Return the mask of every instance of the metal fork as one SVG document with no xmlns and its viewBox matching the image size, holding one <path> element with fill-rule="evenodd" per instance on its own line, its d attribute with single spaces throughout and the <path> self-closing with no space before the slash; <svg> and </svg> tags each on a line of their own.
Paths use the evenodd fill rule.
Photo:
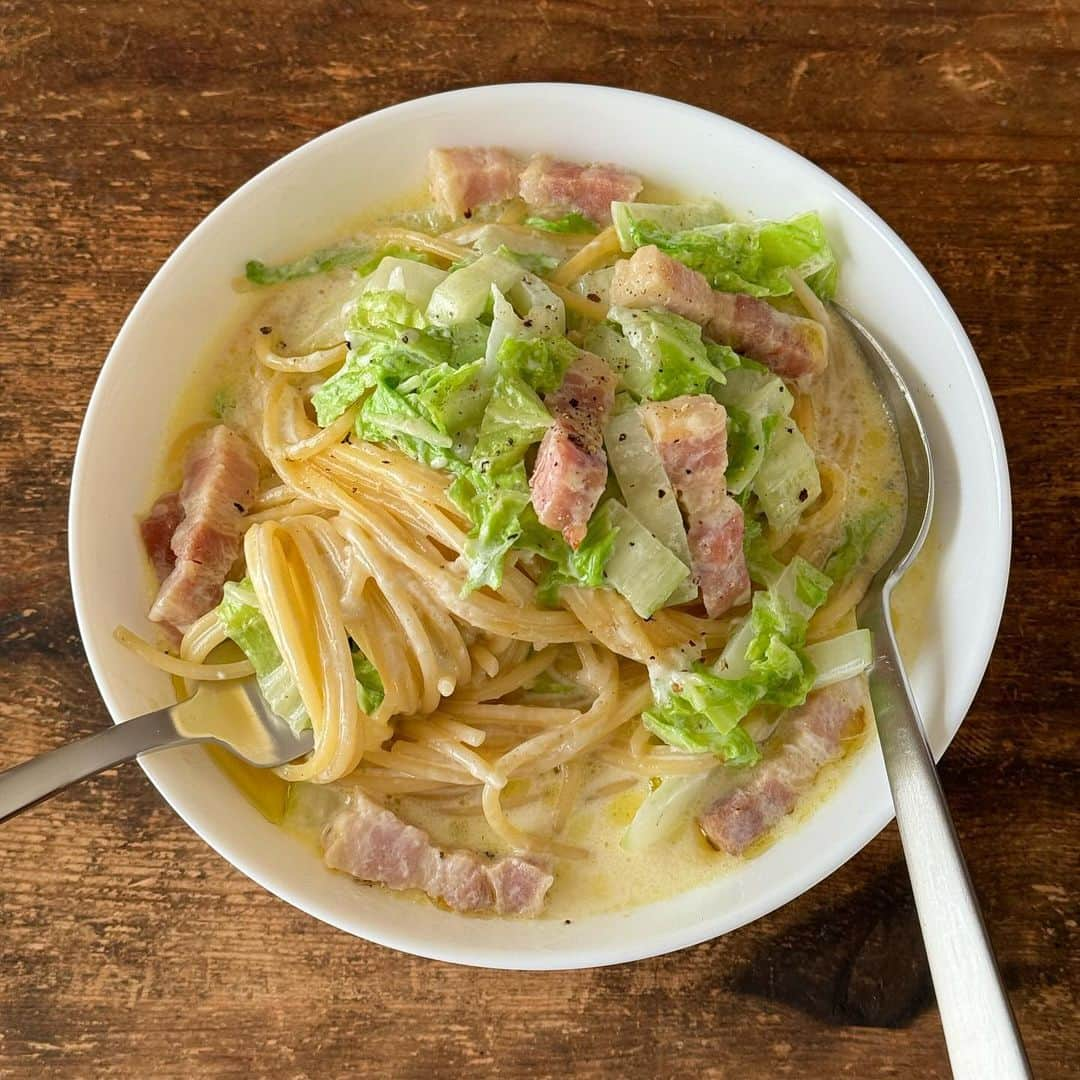
<svg viewBox="0 0 1080 1080">
<path fill-rule="evenodd" d="M 251 764 L 263 768 L 282 765 L 311 751 L 313 743 L 311 730 L 298 735 L 285 722 L 270 711 L 253 681 L 201 684 L 195 694 L 181 702 L 132 719 L 95 734 L 67 744 L 0 773 L 0 823 L 78 781 L 141 755 L 173 747 L 205 742 L 216 743 Z M 231 740 L 225 733 L 231 728 L 235 735 Z"/>
<path fill-rule="evenodd" d="M 891 557 L 876 575 L 857 611 L 859 625 L 871 629 L 875 645 L 875 662 L 869 680 L 879 737 L 953 1072 L 963 1080 L 1027 1077 L 1031 1075 L 1024 1048 L 1000 976 L 930 751 L 920 715 L 905 673 L 891 622 L 890 596 L 924 544 L 931 520 L 934 497 L 933 464 L 928 440 L 907 385 L 881 346 L 851 314 L 834 304 L 831 309 L 844 321 L 873 374 L 894 421 L 907 478 L 908 506 L 904 531 Z"/>
</svg>

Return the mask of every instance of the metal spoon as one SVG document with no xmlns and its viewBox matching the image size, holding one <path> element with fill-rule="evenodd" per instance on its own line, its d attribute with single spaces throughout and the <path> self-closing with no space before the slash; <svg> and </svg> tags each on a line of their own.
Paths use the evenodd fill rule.
<svg viewBox="0 0 1080 1080">
<path fill-rule="evenodd" d="M 875 379 L 896 426 L 908 485 L 908 508 L 905 528 L 891 557 L 877 573 L 857 611 L 858 624 L 872 630 L 876 657 L 869 681 L 879 737 L 953 1072 L 957 1078 L 982 1080 L 1031 1076 L 1026 1055 L 1000 976 L 925 735 L 924 727 L 899 655 L 890 614 L 890 595 L 921 549 L 929 529 L 934 499 L 933 465 L 928 440 L 906 384 L 882 348 L 859 322 L 837 304 L 831 308 L 844 321 Z"/>
<path fill-rule="evenodd" d="M 183 701 L 124 722 L 0 772 L 0 823 L 76 782 L 139 755 L 172 747 L 213 741 L 254 766 L 267 768 L 284 764 L 311 751 L 313 742 L 311 730 L 298 735 L 267 707 L 253 681 L 201 684 L 195 694 Z"/>
</svg>

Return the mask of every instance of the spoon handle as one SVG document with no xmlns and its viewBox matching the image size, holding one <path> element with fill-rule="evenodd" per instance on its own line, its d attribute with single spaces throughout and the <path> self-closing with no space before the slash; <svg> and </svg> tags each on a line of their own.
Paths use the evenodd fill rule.
<svg viewBox="0 0 1080 1080">
<path fill-rule="evenodd" d="M 881 746 L 953 1073 L 960 1080 L 987 1080 L 991 1078 L 1025 1078 L 1031 1075 L 1024 1049 L 1000 976 L 926 738 L 923 725 L 900 659 L 889 614 L 888 590 L 861 620 L 874 634 L 876 658 L 869 682 Z"/>
<path fill-rule="evenodd" d="M 176 732 L 168 707 L 124 722 L 90 736 L 68 743 L 0 773 L 0 823 L 76 782 L 143 753 L 192 741 Z"/>
</svg>

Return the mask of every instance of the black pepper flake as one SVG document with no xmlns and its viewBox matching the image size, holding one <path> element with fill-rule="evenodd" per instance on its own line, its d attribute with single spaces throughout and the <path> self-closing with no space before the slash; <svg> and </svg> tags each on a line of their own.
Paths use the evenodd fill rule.
<svg viewBox="0 0 1080 1080">
<path fill-rule="evenodd" d="M 575 398 L 570 398 L 569 403 L 570 407 L 575 409 L 579 407 L 579 401 Z"/>
<path fill-rule="evenodd" d="M 238 502 L 234 502 L 233 505 L 236 510 L 240 513 L 244 513 L 244 507 Z"/>
<path fill-rule="evenodd" d="M 587 299 L 595 303 L 599 303 L 601 299 L 600 295 L 594 292 L 587 293 Z"/>
<path fill-rule="evenodd" d="M 473 216 L 473 212 L 471 208 L 467 208 L 464 212 L 464 218 L 469 220 Z"/>
<path fill-rule="evenodd" d="M 523 325 L 528 328 L 528 327 L 532 327 L 533 323 L 532 319 L 527 319 L 523 321 Z"/>
<path fill-rule="evenodd" d="M 568 919 L 564 919 L 564 925 L 570 925 L 572 924 L 572 920 Z"/>
<path fill-rule="evenodd" d="M 635 547 L 636 545 L 637 544 L 633 541 L 629 541 L 629 546 L 631 547 Z"/>
<path fill-rule="evenodd" d="M 805 502 L 808 497 L 808 490 L 804 488 L 799 492 L 798 497 L 799 502 Z"/>
<path fill-rule="evenodd" d="M 625 441 L 627 437 L 627 433 L 621 433 L 618 438 L 618 441 L 621 442 Z"/>
<path fill-rule="evenodd" d="M 662 489 L 658 489 L 658 499 L 663 499 L 667 493 L 665 489 L 661 488 Z"/>
<path fill-rule="evenodd" d="M 259 332 L 263 335 L 269 335 L 272 331 L 272 327 L 268 325 L 264 325 L 259 328 Z"/>
</svg>

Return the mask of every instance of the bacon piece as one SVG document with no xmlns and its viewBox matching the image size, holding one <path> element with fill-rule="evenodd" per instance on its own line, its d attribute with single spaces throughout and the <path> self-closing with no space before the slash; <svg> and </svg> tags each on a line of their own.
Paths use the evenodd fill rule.
<svg viewBox="0 0 1080 1080">
<path fill-rule="evenodd" d="M 604 490 L 607 480 L 607 460 L 602 441 L 602 430 L 613 406 L 616 377 L 604 361 L 593 354 L 584 352 L 568 369 L 559 388 L 546 396 L 545 403 L 555 420 L 542 439 L 530 481 L 532 502 L 541 523 L 562 533 L 567 542 L 576 549 L 585 537 L 589 520 Z"/>
<path fill-rule="evenodd" d="M 712 315 L 715 293 L 704 276 L 662 252 L 654 244 L 635 249 L 631 258 L 618 261 L 615 265 L 610 294 L 612 305 L 634 308 L 662 307 L 706 327 Z"/>
<path fill-rule="evenodd" d="M 662 307 L 700 324 L 707 336 L 764 364 L 782 378 L 793 379 L 818 375 L 827 365 L 827 337 L 824 327 L 814 320 L 790 315 L 780 311 L 763 301 L 745 294 L 720 292 L 712 289 L 705 277 L 651 245 L 637 249 L 630 259 L 617 262 L 610 292 L 612 304 L 635 308 Z"/>
<path fill-rule="evenodd" d="M 425 831 L 410 825 L 359 792 L 350 797 L 350 806 L 331 821 L 323 835 L 324 858 L 328 866 L 366 881 L 375 882 L 395 890 L 416 889 L 460 912 L 491 910 L 500 915 L 536 916 L 542 909 L 554 876 L 526 859 L 511 855 L 489 861 L 468 850 L 443 851 L 433 844 Z"/>
<path fill-rule="evenodd" d="M 226 576 L 239 551 L 242 517 L 254 494 L 258 481 L 258 466 L 252 450 L 243 438 L 224 425 L 220 425 L 205 433 L 192 445 L 187 458 L 183 485 L 178 500 L 184 515 L 173 533 L 170 546 L 176 563 L 163 582 L 149 615 L 151 620 L 168 624 L 183 632 L 220 601 Z"/>
<path fill-rule="evenodd" d="M 155 503 L 150 512 L 140 523 L 140 531 L 144 546 L 153 566 L 159 584 L 166 578 L 174 566 L 176 559 L 171 547 L 171 539 L 183 516 L 179 491 L 173 491 L 162 495 Z"/>
<path fill-rule="evenodd" d="M 730 496 L 724 495 L 709 511 L 690 515 L 687 539 L 697 583 L 701 589 L 703 601 L 710 617 L 717 618 L 735 605 L 746 602 L 750 593 L 750 581 L 743 548 L 744 520 L 742 509 Z"/>
<path fill-rule="evenodd" d="M 522 163 L 507 151 L 499 148 L 460 148 L 432 149 L 428 158 L 429 188 L 433 199 L 439 208 L 453 218 L 468 216 L 472 209 L 483 204 L 500 202 L 517 196 Z"/>
<path fill-rule="evenodd" d="M 610 205 L 614 201 L 631 201 L 641 192 L 643 184 L 640 177 L 611 165 L 593 165 L 587 166 L 555 159 L 546 155 L 535 155 L 521 175 L 520 196 L 531 206 L 541 208 L 557 207 L 577 210 L 594 221 L 605 224 L 611 221 Z"/>
<path fill-rule="evenodd" d="M 688 520 L 687 538 L 695 581 L 700 586 L 707 613 L 716 618 L 749 595 L 750 583 L 743 548 L 744 521 L 741 507 L 726 493 L 726 409 L 709 395 L 687 395 L 664 402 L 651 402 L 640 407 L 641 415 Z"/>
<path fill-rule="evenodd" d="M 705 331 L 716 340 L 758 361 L 783 378 L 794 380 L 819 374 L 827 367 L 827 338 L 825 328 L 815 320 L 787 314 L 778 310 L 762 300 L 742 293 L 715 292 L 715 306 Z"/>
<path fill-rule="evenodd" d="M 799 797 L 810 789 L 822 765 L 841 757 L 842 741 L 861 730 L 863 713 L 867 700 L 865 679 L 856 677 L 812 693 L 803 705 L 790 711 L 782 721 L 778 734 L 781 747 L 749 770 L 746 784 L 715 802 L 706 810 L 698 824 L 713 845 L 731 854 L 740 854 L 794 809 Z"/>
</svg>

